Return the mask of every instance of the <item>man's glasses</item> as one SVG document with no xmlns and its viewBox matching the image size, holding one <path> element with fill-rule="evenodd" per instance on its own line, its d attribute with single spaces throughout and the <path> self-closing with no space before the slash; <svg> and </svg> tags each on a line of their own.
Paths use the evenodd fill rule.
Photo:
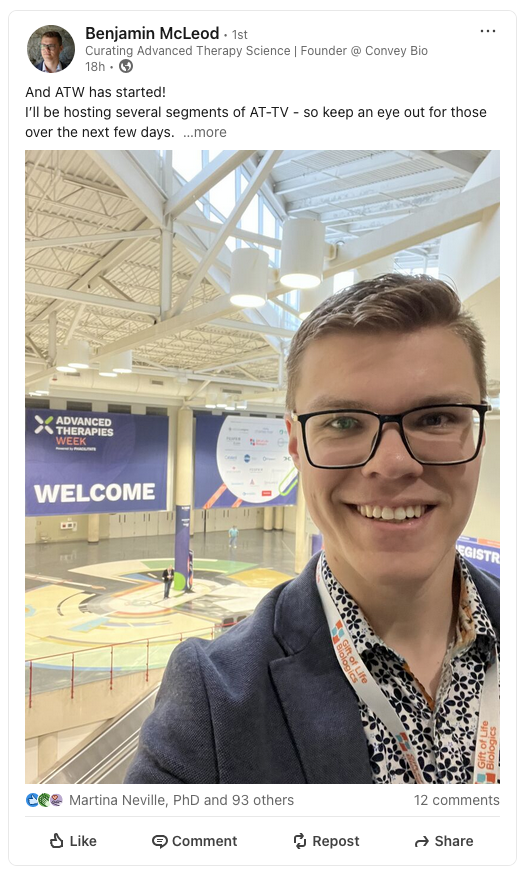
<svg viewBox="0 0 527 871">
<path fill-rule="evenodd" d="M 331 469 L 364 466 L 374 455 L 380 442 L 383 426 L 388 423 L 397 423 L 403 443 L 410 456 L 422 465 L 455 465 L 469 462 L 477 458 L 483 439 L 485 414 L 491 407 L 487 404 L 469 404 L 453 403 L 439 406 L 421 406 L 399 414 L 383 415 L 371 411 L 346 409 L 299 414 L 291 413 L 291 418 L 301 423 L 305 452 L 309 462 L 313 467 Z"/>
<path fill-rule="evenodd" d="M 47 49 L 51 51 L 59 50 L 59 46 L 54 44 L 40 44 L 40 48 L 43 49 Z"/>
</svg>

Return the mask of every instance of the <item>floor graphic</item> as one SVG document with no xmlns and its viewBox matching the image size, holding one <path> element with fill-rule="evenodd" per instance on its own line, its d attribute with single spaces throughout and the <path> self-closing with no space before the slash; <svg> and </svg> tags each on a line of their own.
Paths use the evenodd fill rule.
<svg viewBox="0 0 527 871">
<path fill-rule="evenodd" d="M 172 591 L 168 599 L 164 598 L 163 570 L 174 562 L 172 558 L 123 560 L 80 566 L 68 570 L 66 579 L 36 573 L 26 574 L 26 657 L 33 662 L 31 673 L 31 692 L 36 693 L 67 686 L 71 678 L 73 660 L 76 683 L 106 678 L 111 670 L 114 675 L 142 669 L 164 667 L 174 646 L 188 636 L 212 638 L 224 629 L 251 613 L 269 589 L 293 576 L 252 563 L 227 559 L 194 559 L 194 585 L 189 593 Z M 26 662 L 26 692 L 29 692 L 29 668 Z"/>
</svg>

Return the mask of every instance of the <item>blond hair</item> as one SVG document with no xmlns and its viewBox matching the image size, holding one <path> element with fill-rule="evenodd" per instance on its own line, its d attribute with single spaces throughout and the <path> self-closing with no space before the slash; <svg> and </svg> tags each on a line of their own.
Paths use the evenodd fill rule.
<svg viewBox="0 0 527 871">
<path fill-rule="evenodd" d="M 316 339 L 331 334 L 352 331 L 363 333 L 407 333 L 430 327 L 443 326 L 459 336 L 466 344 L 472 356 L 482 400 L 486 395 L 485 339 L 474 317 L 462 308 L 461 301 L 455 291 L 443 281 L 424 275 L 410 276 L 395 273 L 383 275 L 348 287 L 326 299 L 304 320 L 292 340 L 287 361 L 288 382 L 286 400 L 287 410 L 294 410 L 301 360 L 307 346 Z"/>
</svg>

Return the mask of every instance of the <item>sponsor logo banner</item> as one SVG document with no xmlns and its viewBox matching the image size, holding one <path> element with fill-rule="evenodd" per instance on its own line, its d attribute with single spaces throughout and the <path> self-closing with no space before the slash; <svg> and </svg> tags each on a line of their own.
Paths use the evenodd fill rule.
<svg viewBox="0 0 527 871">
<path fill-rule="evenodd" d="M 153 416 L 54 410 L 26 409 L 26 516 L 128 512 L 166 509 L 166 491 L 168 436 L 168 418 Z"/>
<path fill-rule="evenodd" d="M 246 505 L 296 505 L 297 471 L 287 450 L 288 439 L 284 420 L 241 417 L 231 416 L 197 416 L 196 423 L 196 441 L 194 505 L 200 508 L 222 508 Z"/>
</svg>

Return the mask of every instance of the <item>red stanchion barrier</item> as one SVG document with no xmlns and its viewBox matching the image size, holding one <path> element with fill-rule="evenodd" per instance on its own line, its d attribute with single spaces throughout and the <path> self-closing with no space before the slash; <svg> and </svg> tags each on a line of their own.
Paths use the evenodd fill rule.
<svg viewBox="0 0 527 871">
<path fill-rule="evenodd" d="M 113 644 L 95 645 L 73 651 L 67 651 L 26 660 L 29 665 L 29 708 L 33 707 L 34 701 L 33 670 L 34 664 L 44 661 L 50 661 L 57 658 L 71 655 L 70 698 L 74 700 L 75 684 L 75 656 L 84 653 L 110 648 L 110 689 L 113 690 L 114 664 L 114 648 L 129 645 L 146 644 L 146 655 L 145 682 L 149 682 L 150 672 L 150 641 L 158 643 L 167 644 L 171 642 L 175 644 L 181 643 L 187 637 L 209 637 L 213 639 L 216 633 L 236 624 L 236 620 L 230 623 L 216 624 L 210 629 L 194 630 L 150 638 L 129 642 L 118 642 Z"/>
<path fill-rule="evenodd" d="M 147 639 L 147 645 L 146 670 L 146 674 L 145 678 L 147 683 L 149 680 L 149 639 Z"/>
</svg>

